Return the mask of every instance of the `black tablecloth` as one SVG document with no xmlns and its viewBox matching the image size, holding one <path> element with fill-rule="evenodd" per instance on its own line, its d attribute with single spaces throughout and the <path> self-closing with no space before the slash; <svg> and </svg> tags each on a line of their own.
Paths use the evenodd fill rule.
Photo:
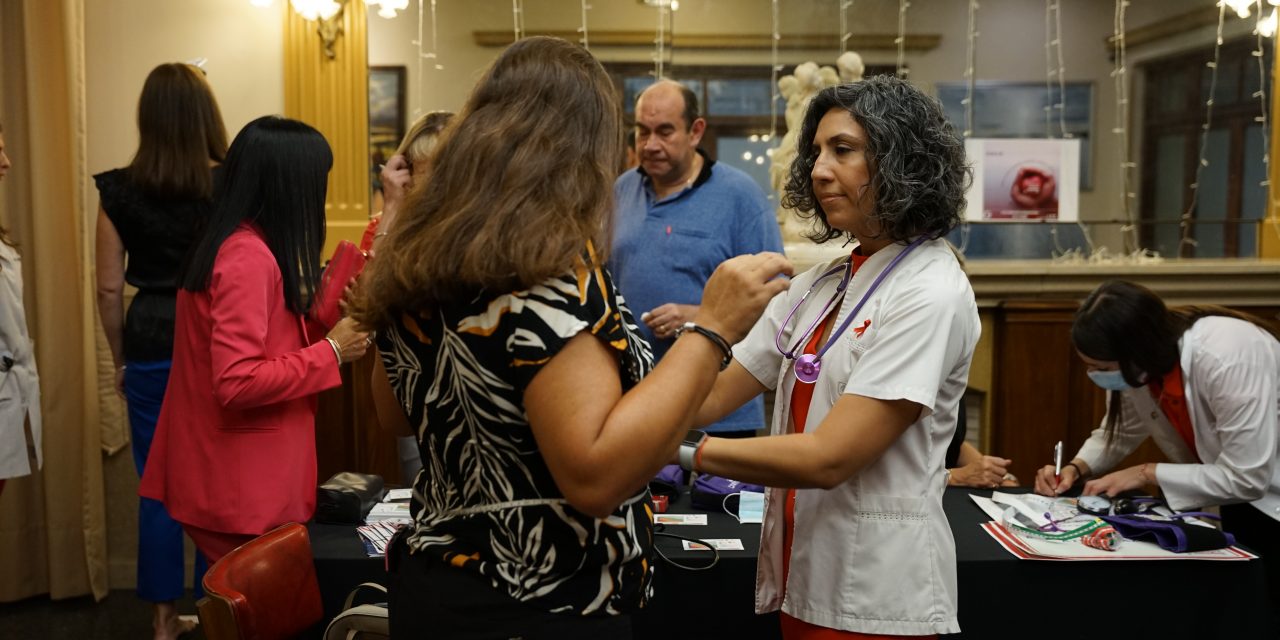
<svg viewBox="0 0 1280 640">
<path fill-rule="evenodd" d="M 1271 632 L 1263 569 L 1259 561 L 1210 561 L 1204 560 L 1071 562 L 1018 560 L 978 526 L 989 519 L 969 497 L 970 492 L 988 496 L 990 492 L 948 488 L 943 503 L 957 544 L 960 634 L 947 638 L 1030 638 L 1037 640 L 1110 637 L 1199 638 L 1269 638 Z M 712 570 L 695 572 L 677 569 L 655 558 L 655 595 L 647 609 L 635 617 L 635 638 L 689 638 L 778 639 L 777 614 L 758 616 L 753 613 L 756 556 L 760 525 L 741 525 L 725 513 L 709 513 L 707 526 L 666 526 L 664 532 L 696 537 L 742 539 L 744 551 L 721 551 L 719 563 Z M 363 581 L 385 582 L 382 558 L 367 558 L 352 526 L 309 524 L 326 616 L 336 615 L 348 590 Z M 657 549 L 682 564 L 702 565 L 710 558 L 706 551 L 684 551 L 679 540 L 658 537 Z M 673 512 L 691 512 L 687 496 L 673 504 Z"/>
<path fill-rule="evenodd" d="M 1044 561 L 1016 559 L 978 526 L 991 519 L 968 497 L 972 493 L 989 496 L 990 490 L 947 489 L 943 502 L 957 545 L 960 635 L 951 637 L 978 638 L 1026 637 L 1038 640 L 1046 638 L 1142 638 L 1269 638 L 1270 608 L 1266 598 L 1265 577 L 1261 561 L 1162 560 L 1158 561 Z M 1027 490 L 1001 489 L 1015 494 Z M 1016 629 L 1026 633 L 1009 633 Z"/>
<path fill-rule="evenodd" d="M 655 557 L 654 595 L 645 610 L 633 617 L 634 636 L 638 640 L 646 638 L 732 638 L 744 640 L 775 640 L 780 637 L 776 614 L 754 615 L 755 568 L 760 532 L 760 524 L 741 524 L 724 512 L 708 513 L 708 525 L 659 526 L 659 532 L 706 539 L 739 538 L 743 543 L 743 551 L 719 551 L 719 560 L 711 570 L 689 571 L 675 567 Z M 383 558 L 368 558 L 353 526 L 310 523 L 309 528 L 326 617 L 331 618 L 339 612 L 346 594 L 356 585 L 366 580 L 386 584 Z M 685 551 L 680 540 L 660 535 L 655 540 L 656 549 L 670 559 L 687 566 L 706 566 L 712 558 L 708 551 Z M 707 513 L 692 509 L 687 493 L 672 505 L 672 512 Z"/>
</svg>

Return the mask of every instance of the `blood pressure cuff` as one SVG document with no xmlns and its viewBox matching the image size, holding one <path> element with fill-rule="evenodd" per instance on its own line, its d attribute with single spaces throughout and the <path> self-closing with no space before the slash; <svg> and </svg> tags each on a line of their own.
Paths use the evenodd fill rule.
<svg viewBox="0 0 1280 640">
<path fill-rule="evenodd" d="M 652 495 L 662 495 L 674 499 L 679 497 L 681 488 L 687 486 L 687 474 L 679 465 L 671 464 L 662 468 L 659 472 L 649 483 L 649 488 Z"/>
<path fill-rule="evenodd" d="M 695 508 L 712 511 L 719 511 L 725 508 L 725 497 L 731 495 L 738 494 L 744 491 L 763 493 L 764 487 L 757 485 L 738 481 L 703 473 L 696 476 L 691 491 L 692 504 Z"/>
<path fill-rule="evenodd" d="M 1121 536 L 1128 539 L 1150 541 L 1166 550 L 1178 553 L 1213 550 L 1229 547 L 1236 543 L 1233 535 L 1215 528 L 1192 524 L 1176 520 L 1158 520 L 1135 515 L 1104 515 L 1100 518 L 1112 525 Z"/>
</svg>

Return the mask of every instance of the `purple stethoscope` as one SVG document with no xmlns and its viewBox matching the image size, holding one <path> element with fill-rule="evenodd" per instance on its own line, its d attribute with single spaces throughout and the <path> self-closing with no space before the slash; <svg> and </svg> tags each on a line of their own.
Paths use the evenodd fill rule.
<svg viewBox="0 0 1280 640">
<path fill-rule="evenodd" d="M 833 267 L 818 277 L 793 307 L 775 336 L 775 346 L 786 359 L 795 360 L 794 374 L 800 382 L 810 384 L 817 380 L 821 367 L 821 359 L 848 327 L 869 298 L 878 288 L 887 275 L 895 268 L 902 259 L 923 243 L 925 236 L 914 241 L 893 259 L 877 277 L 857 304 L 816 354 L 802 354 L 797 357 L 797 353 L 812 336 L 837 301 L 841 300 L 852 276 L 852 260 Z M 828 301 L 809 328 L 788 349 L 782 346 L 783 333 L 800 308 L 823 280 L 842 271 L 843 275 L 832 298 Z"/>
</svg>

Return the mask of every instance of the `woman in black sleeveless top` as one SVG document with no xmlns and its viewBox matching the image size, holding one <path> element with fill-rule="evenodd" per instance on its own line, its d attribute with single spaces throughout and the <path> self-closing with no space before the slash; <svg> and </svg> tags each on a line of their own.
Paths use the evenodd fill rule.
<svg viewBox="0 0 1280 640">
<path fill-rule="evenodd" d="M 96 258 L 99 313 L 115 365 L 116 391 L 127 400 L 135 466 L 142 476 L 169 375 L 172 352 L 177 284 L 185 258 L 211 210 L 218 165 L 227 152 L 226 134 L 220 111 L 202 70 L 190 65 L 173 63 L 156 66 L 145 82 L 138 109 L 139 147 L 129 166 L 94 175 L 100 197 Z M 138 596 L 155 604 L 153 623 L 156 638 L 174 638 L 196 626 L 193 617 L 179 618 L 173 602 L 183 595 L 183 531 L 158 501 L 142 498 L 139 505 Z M 197 552 L 194 582 L 198 594 L 206 563 Z M 125 316 L 123 294 L 126 282 L 138 290 Z"/>
</svg>

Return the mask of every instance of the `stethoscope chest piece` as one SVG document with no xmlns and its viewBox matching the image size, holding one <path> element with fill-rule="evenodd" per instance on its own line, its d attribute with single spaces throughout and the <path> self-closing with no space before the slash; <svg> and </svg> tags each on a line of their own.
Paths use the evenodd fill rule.
<svg viewBox="0 0 1280 640">
<path fill-rule="evenodd" d="M 811 384 L 815 382 L 819 375 L 821 367 L 821 362 L 817 354 L 803 354 L 797 358 L 794 367 L 794 373 L 797 379 L 802 383 Z"/>
</svg>

